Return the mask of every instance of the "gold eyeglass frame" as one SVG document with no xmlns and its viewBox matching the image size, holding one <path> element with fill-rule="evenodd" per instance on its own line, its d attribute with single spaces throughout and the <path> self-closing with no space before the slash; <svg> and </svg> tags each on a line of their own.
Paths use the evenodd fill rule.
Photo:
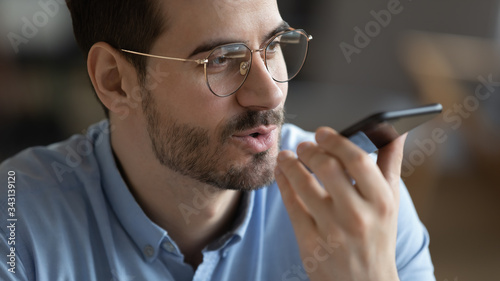
<svg viewBox="0 0 500 281">
<path fill-rule="evenodd" d="M 260 52 L 264 51 L 264 62 L 266 66 L 267 71 L 270 73 L 267 63 L 267 58 L 266 50 L 276 37 L 280 36 L 286 33 L 294 31 L 299 33 L 306 37 L 307 41 L 304 58 L 303 59 L 300 67 L 297 72 L 294 76 L 285 81 L 278 81 L 271 75 L 272 79 L 276 82 L 281 83 L 285 83 L 293 79 L 299 73 L 303 66 L 307 57 L 309 45 L 309 41 L 313 39 L 312 36 L 307 34 L 304 30 L 300 29 L 289 28 L 289 29 L 279 32 L 274 35 L 269 39 L 263 43 L 263 47 L 259 49 L 253 50 L 244 43 L 239 42 L 225 44 L 218 46 L 211 50 L 205 59 L 188 59 L 155 55 L 144 53 L 134 51 L 125 49 L 121 49 L 121 51 L 132 54 L 155 58 L 178 61 L 187 62 L 194 62 L 200 65 L 203 64 L 204 66 L 204 74 L 206 83 L 209 89 L 215 96 L 222 97 L 227 97 L 232 95 L 240 89 L 248 77 L 253 60 L 253 52 Z M 230 93 L 225 95 L 220 95 L 214 92 L 209 83 L 208 78 L 207 69 L 208 59 L 213 53 L 218 48 L 231 45 L 242 45 L 247 48 L 250 52 L 250 63 L 240 66 L 240 73 L 245 76 L 245 77 L 237 89 Z M 243 74 L 242 70 L 246 70 Z"/>
</svg>

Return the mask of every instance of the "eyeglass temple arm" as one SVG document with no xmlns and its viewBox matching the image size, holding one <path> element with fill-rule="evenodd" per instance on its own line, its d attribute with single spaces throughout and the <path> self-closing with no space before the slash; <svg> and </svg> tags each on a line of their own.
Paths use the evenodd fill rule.
<svg viewBox="0 0 500 281">
<path fill-rule="evenodd" d="M 164 59 L 171 60 L 189 62 L 195 62 L 198 64 L 207 64 L 209 60 L 205 59 L 186 59 L 170 57 L 161 56 L 143 53 L 129 50 L 125 49 L 121 49 L 121 51 L 133 54 L 140 55 L 148 57 Z M 310 35 L 307 35 L 308 41 L 313 39 L 314 38 Z M 264 49 L 260 49 L 257 51 L 261 51 Z"/>
<path fill-rule="evenodd" d="M 208 60 L 206 59 L 184 59 L 180 58 L 168 57 L 161 56 L 148 54 L 134 51 L 123 49 L 121 49 L 121 51 L 133 54 L 140 55 L 148 57 L 157 58 L 163 59 L 180 61 L 189 62 L 195 62 L 198 64 L 204 64 L 208 63 Z"/>
</svg>

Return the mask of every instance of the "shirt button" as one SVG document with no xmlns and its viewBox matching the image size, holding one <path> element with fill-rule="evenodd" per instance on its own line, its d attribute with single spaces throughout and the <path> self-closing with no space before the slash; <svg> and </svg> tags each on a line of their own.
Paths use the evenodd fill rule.
<svg viewBox="0 0 500 281">
<path fill-rule="evenodd" d="M 147 257 L 151 258 L 150 257 L 154 256 L 154 248 L 150 245 L 148 245 L 144 247 L 144 253 Z"/>
<path fill-rule="evenodd" d="M 172 243 L 168 242 L 164 242 L 163 244 L 163 248 L 167 251 L 173 253 L 171 252 L 175 252 L 175 248 Z"/>
</svg>

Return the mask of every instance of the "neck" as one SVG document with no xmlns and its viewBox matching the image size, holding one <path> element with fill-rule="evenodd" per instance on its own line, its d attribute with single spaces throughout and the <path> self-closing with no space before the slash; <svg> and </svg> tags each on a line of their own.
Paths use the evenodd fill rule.
<svg viewBox="0 0 500 281">
<path fill-rule="evenodd" d="M 242 192 L 231 190 L 220 190 L 187 177 L 178 174 L 163 166 L 150 154 L 130 149 L 130 146 L 120 141 L 127 138 L 115 136 L 120 133 L 118 128 L 111 137 L 111 142 L 116 161 L 125 180 L 131 192 L 141 207 L 151 220 L 167 231 L 170 237 L 175 241 L 185 257 L 185 262 L 196 268 L 202 262 L 202 255 L 201 250 L 214 240 L 228 231 L 234 221 Z M 148 147 L 146 144 L 134 147 Z"/>
</svg>

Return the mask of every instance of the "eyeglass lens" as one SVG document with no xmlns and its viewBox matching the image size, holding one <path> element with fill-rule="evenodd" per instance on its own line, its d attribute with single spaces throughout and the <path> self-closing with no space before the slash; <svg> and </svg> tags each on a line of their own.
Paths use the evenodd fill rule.
<svg viewBox="0 0 500 281">
<path fill-rule="evenodd" d="M 252 56 L 251 51 L 248 47 L 243 44 L 231 44 L 218 47 L 212 51 L 208 58 L 208 62 L 206 65 L 206 77 L 209 88 L 215 94 L 219 96 L 226 96 L 231 94 L 238 90 L 245 81 L 250 69 Z M 278 82 L 287 82 L 296 76 L 302 67 L 307 53 L 308 43 L 308 39 L 306 35 L 299 31 L 290 31 L 279 35 L 266 46 L 264 57 L 267 69 L 274 80 Z"/>
</svg>

